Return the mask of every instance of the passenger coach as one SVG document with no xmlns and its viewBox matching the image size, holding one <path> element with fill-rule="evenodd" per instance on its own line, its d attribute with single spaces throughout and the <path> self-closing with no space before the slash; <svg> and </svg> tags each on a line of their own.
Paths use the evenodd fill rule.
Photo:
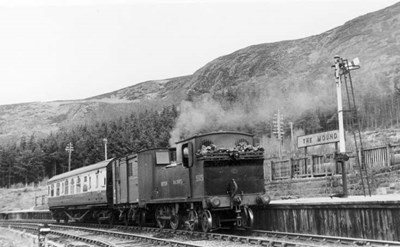
<svg viewBox="0 0 400 247">
<path fill-rule="evenodd" d="M 84 217 L 91 212 L 96 212 L 96 214 L 107 212 L 109 211 L 109 204 L 111 193 L 107 193 L 107 166 L 111 163 L 113 159 L 109 159 L 89 166 L 84 167 L 52 177 L 48 182 L 48 204 L 49 208 L 53 214 L 53 218 L 59 221 L 62 219 L 66 222 L 69 220 L 82 221 Z M 93 216 L 98 218 L 98 215 L 90 215 Z"/>
</svg>

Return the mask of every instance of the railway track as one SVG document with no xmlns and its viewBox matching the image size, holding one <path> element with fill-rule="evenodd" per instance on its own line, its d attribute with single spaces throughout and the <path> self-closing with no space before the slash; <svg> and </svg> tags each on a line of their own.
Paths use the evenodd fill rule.
<svg viewBox="0 0 400 247">
<path fill-rule="evenodd" d="M 172 240 L 172 244 L 168 244 L 171 240 L 162 239 L 162 241 L 156 243 L 159 245 L 182 246 L 205 246 L 226 247 L 228 241 L 230 246 L 251 247 L 256 245 L 259 246 L 284 246 L 288 247 L 301 246 L 314 246 L 309 243 L 305 244 L 286 241 L 282 239 L 278 241 L 273 241 L 266 239 L 255 239 L 231 235 L 211 233 L 195 232 L 181 230 L 163 229 L 148 227 L 113 226 L 92 224 L 87 226 L 85 223 L 85 227 L 79 226 L 73 226 L 77 229 L 84 230 L 91 229 L 91 231 L 99 231 L 97 227 L 101 227 L 107 230 L 102 230 L 101 233 L 115 235 L 123 238 L 133 234 L 130 232 L 145 232 L 153 234 L 155 233 L 162 238 L 171 237 L 181 239 L 181 241 Z M 57 225 L 56 223 L 55 227 L 65 227 L 62 225 Z"/>
<path fill-rule="evenodd" d="M 72 238 L 81 241 L 95 244 L 96 246 L 125 246 L 124 243 L 131 244 L 145 244 L 151 246 L 161 245 L 172 246 L 228 246 L 267 246 L 284 246 L 288 247 L 295 246 L 392 246 L 400 246 L 400 242 L 379 240 L 340 237 L 290 233 L 255 230 L 248 232 L 238 232 L 234 234 L 211 233 L 195 232 L 181 230 L 163 229 L 148 227 L 123 226 L 119 225 L 112 226 L 108 225 L 88 224 L 50 224 L 52 232 L 59 236 Z M 37 231 L 37 224 L 30 223 L 22 224 L 33 230 Z M 109 236 L 104 240 L 99 240 L 99 236 Z M 97 243 L 93 243 L 94 240 L 100 241 Z M 175 240 L 165 239 L 167 238 L 174 238 Z M 150 236 L 156 233 L 156 237 Z M 149 234 L 145 237 L 144 232 Z"/>
<path fill-rule="evenodd" d="M 154 233 L 160 232 L 169 233 L 182 236 L 190 236 L 195 239 L 203 239 L 207 241 L 221 242 L 230 242 L 235 245 L 268 246 L 322 246 L 320 245 L 329 246 L 400 246 L 400 242 L 395 241 L 375 240 L 371 239 L 351 238 L 331 236 L 305 234 L 301 234 L 282 232 L 278 232 L 255 230 L 248 232 L 236 232 L 237 234 L 208 233 L 198 232 L 194 232 L 182 230 L 162 229 L 150 227 L 120 226 L 122 225 L 111 226 L 107 225 L 86 224 L 87 226 L 92 227 L 112 228 L 121 230 L 122 231 L 137 232 L 144 231 Z"/>
<path fill-rule="evenodd" d="M 304 234 L 293 233 L 283 232 L 278 232 L 257 230 L 253 230 L 252 233 L 253 236 L 266 237 L 270 237 L 286 239 L 300 241 L 311 241 L 322 244 L 326 245 L 327 244 L 345 245 L 362 246 L 400 246 L 400 242 L 396 241 L 392 241 L 378 240 L 358 238 L 353 238 L 333 236 L 320 235 Z"/>
<path fill-rule="evenodd" d="M 64 239 L 72 239 L 72 240 L 86 243 L 92 246 L 110 247 L 139 246 L 147 246 L 149 247 L 158 246 L 191 247 L 202 247 L 202 246 L 190 243 L 167 239 L 153 237 L 130 233 L 126 233 L 101 229 L 67 225 L 54 225 L 52 224 L 48 226 L 52 229 L 48 234 L 49 237 L 58 236 Z M 15 229 L 28 232 L 32 234 L 37 234 L 38 228 L 38 224 L 32 223 L 21 223 L 11 222 L 7 224 L 3 222 L 0 226 L 6 226 Z"/>
</svg>

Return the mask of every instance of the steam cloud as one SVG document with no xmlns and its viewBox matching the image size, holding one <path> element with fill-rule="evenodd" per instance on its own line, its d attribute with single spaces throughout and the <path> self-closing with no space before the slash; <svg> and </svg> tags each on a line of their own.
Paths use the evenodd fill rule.
<svg viewBox="0 0 400 247">
<path fill-rule="evenodd" d="M 265 124 L 272 119 L 278 108 L 283 112 L 286 118 L 296 118 L 304 111 L 320 105 L 314 103 L 320 100 L 319 97 L 313 97 L 308 93 L 297 92 L 290 95 L 283 96 L 279 91 L 274 92 L 270 89 L 267 95 L 262 95 L 256 99 L 252 99 L 248 97 L 241 98 L 238 102 L 227 106 L 213 99 L 208 95 L 202 97 L 194 102 L 183 101 L 180 106 L 180 114 L 177 120 L 174 128 L 171 132 L 170 145 L 174 146 L 176 142 L 184 138 L 190 137 L 200 133 L 216 131 L 238 130 L 246 126 L 251 128 L 259 124 Z M 274 97 L 267 97 L 273 93 Z"/>
<path fill-rule="evenodd" d="M 174 145 L 175 142 L 187 137 L 206 131 L 229 130 L 237 129 L 238 127 L 243 126 L 252 118 L 253 113 L 244 111 L 244 109 L 236 108 L 224 110 L 220 103 L 214 100 L 210 97 L 206 97 L 196 102 L 191 102 L 185 101 L 181 103 L 180 110 L 181 113 L 178 118 L 175 127 L 171 133 L 170 145 Z"/>
</svg>

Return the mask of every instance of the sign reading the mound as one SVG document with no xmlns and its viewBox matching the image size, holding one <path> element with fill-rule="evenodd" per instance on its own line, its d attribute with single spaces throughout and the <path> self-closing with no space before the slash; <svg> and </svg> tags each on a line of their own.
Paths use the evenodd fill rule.
<svg viewBox="0 0 400 247">
<path fill-rule="evenodd" d="M 297 138 L 297 142 L 298 148 L 302 148 L 310 146 L 320 145 L 325 144 L 339 142 L 339 132 L 338 130 L 335 130 L 331 131 L 313 134 L 310 135 L 300 136 Z"/>
</svg>

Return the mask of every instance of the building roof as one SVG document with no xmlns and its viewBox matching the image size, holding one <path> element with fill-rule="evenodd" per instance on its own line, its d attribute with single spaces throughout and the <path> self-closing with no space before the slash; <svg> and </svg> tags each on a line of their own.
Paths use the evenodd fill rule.
<svg viewBox="0 0 400 247">
<path fill-rule="evenodd" d="M 106 160 L 87 166 L 83 167 L 64 173 L 54 176 L 50 179 L 48 180 L 48 184 L 49 183 L 66 178 L 77 175 L 95 170 L 100 169 L 107 166 L 110 162 L 114 160 L 114 158 Z"/>
</svg>

